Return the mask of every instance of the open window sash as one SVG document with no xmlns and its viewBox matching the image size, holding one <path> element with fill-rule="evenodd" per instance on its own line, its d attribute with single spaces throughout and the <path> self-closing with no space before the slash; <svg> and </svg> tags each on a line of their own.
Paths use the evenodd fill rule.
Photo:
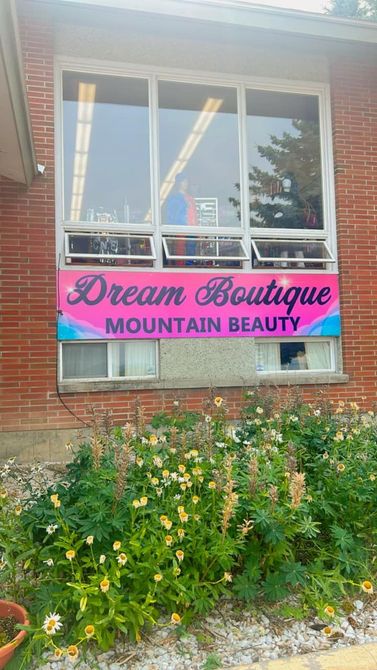
<svg viewBox="0 0 377 670">
<path fill-rule="evenodd" d="M 261 239 L 251 239 L 252 247 L 258 262 L 288 262 L 308 264 L 319 263 L 334 263 L 335 259 L 330 250 L 325 240 L 301 239 Z"/>
<path fill-rule="evenodd" d="M 148 260 L 156 260 L 156 252 L 152 235 L 138 235 L 108 232 L 65 232 L 65 254 L 66 258 L 94 258 Z"/>
<path fill-rule="evenodd" d="M 245 261 L 249 259 L 243 240 L 239 239 L 212 237 L 195 237 L 183 236 L 165 236 L 162 241 L 165 254 L 168 260 L 231 261 Z"/>
</svg>

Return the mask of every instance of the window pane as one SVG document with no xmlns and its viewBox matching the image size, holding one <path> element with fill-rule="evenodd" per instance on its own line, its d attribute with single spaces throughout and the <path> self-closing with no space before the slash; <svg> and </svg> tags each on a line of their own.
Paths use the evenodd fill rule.
<svg viewBox="0 0 377 670">
<path fill-rule="evenodd" d="M 172 82 L 159 82 L 159 118 L 160 170 L 161 182 L 160 195 L 162 210 L 162 220 L 164 224 L 181 225 L 240 226 L 237 207 L 232 204 L 231 199 L 239 200 L 239 165 L 237 99 L 236 90 L 223 87 L 188 84 Z"/>
<path fill-rule="evenodd" d="M 286 342 L 256 343 L 256 368 L 258 372 L 289 371 L 294 370 L 298 371 L 303 370 L 331 370 L 331 350 L 329 341 L 299 341 L 295 340 Z"/>
<path fill-rule="evenodd" d="M 91 257 L 96 256 L 124 257 L 129 258 L 154 258 L 154 253 L 152 247 L 151 237 L 145 236 L 99 234 L 69 233 L 68 251 L 69 255 L 87 256 Z"/>
<path fill-rule="evenodd" d="M 319 116 L 318 98 L 314 96 L 250 90 L 246 92 L 250 209 L 250 223 L 252 227 L 296 229 L 323 229 L 321 158 Z"/>
<path fill-rule="evenodd" d="M 324 241 L 280 240 L 252 240 L 252 246 L 255 253 L 252 266 L 257 267 L 269 266 L 278 267 L 301 268 L 320 268 L 325 267 L 325 262 L 335 262 Z"/>
<path fill-rule="evenodd" d="M 111 343 L 112 349 L 113 377 L 137 377 L 156 376 L 156 345 L 155 341 L 130 341 L 119 343 Z"/>
<path fill-rule="evenodd" d="M 63 379 L 107 378 L 107 343 L 76 343 L 74 344 L 62 344 Z"/>
<path fill-rule="evenodd" d="M 96 76 L 66 72 L 63 76 L 64 181 L 64 220 L 78 221 L 142 223 L 150 216 L 149 125 L 148 94 L 148 84 L 146 80 L 120 77 Z"/>
<path fill-rule="evenodd" d="M 220 259 L 247 259 L 247 256 L 240 240 L 215 238 L 164 237 L 164 244 L 167 258 L 195 258 Z"/>
</svg>

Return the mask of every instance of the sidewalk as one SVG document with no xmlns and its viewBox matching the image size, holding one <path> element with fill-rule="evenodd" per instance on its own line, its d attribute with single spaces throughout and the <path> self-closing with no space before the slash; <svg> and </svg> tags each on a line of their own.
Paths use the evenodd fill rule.
<svg viewBox="0 0 377 670">
<path fill-rule="evenodd" d="M 370 643 L 372 644 L 359 645 L 352 647 L 335 649 L 337 650 L 315 653 L 311 653 L 304 655 L 243 665 L 233 666 L 230 670 L 377 670 L 377 643 Z"/>
</svg>

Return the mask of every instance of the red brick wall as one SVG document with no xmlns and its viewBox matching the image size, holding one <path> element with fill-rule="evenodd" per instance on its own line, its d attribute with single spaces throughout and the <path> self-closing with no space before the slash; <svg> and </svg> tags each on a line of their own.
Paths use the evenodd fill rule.
<svg viewBox="0 0 377 670">
<path fill-rule="evenodd" d="M 372 58 L 356 62 L 340 57 L 331 59 L 331 76 L 334 157 L 336 182 L 337 228 L 341 299 L 343 357 L 344 369 L 350 376 L 351 382 L 342 389 L 335 389 L 342 397 L 366 397 L 369 404 L 376 402 L 377 376 L 376 336 L 377 332 L 377 305 L 375 287 L 377 264 L 377 68 Z"/>
<path fill-rule="evenodd" d="M 56 393 L 55 284 L 54 140 L 53 131 L 53 70 L 54 26 L 47 6 L 33 5 L 32 0 L 20 0 L 21 27 L 26 79 L 37 159 L 46 166 L 45 175 L 36 178 L 29 190 L 6 179 L 0 180 L 0 212 L 2 233 L 4 312 L 3 336 L 5 343 L 2 361 L 3 373 L 2 427 L 5 431 L 76 427 L 80 425 L 61 402 Z M 377 304 L 374 298 L 374 278 L 376 273 L 377 223 L 377 104 L 376 71 L 365 63 L 344 62 L 344 58 L 332 58 L 332 97 L 337 198 L 338 238 L 340 265 L 344 371 L 350 375 L 350 383 L 327 386 L 326 395 L 331 398 L 355 399 L 370 408 L 376 397 L 377 374 L 375 350 L 377 315 Z M 139 397 L 149 416 L 158 410 L 171 408 L 173 400 L 179 397 L 187 408 L 198 411 L 202 408 L 203 390 L 155 391 L 64 394 L 64 403 L 84 421 L 90 420 L 90 406 L 113 409 L 115 421 L 122 422 L 133 415 L 135 398 Z M 241 403 L 242 389 L 222 389 L 222 394 L 228 401 L 231 416 L 237 416 Z M 303 387 L 304 397 L 311 398 L 319 389 L 315 387 Z"/>
</svg>

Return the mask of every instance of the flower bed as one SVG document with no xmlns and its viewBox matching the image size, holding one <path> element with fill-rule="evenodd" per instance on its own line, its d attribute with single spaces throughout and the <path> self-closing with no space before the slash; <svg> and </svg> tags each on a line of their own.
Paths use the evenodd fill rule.
<svg viewBox="0 0 377 670">
<path fill-rule="evenodd" d="M 171 415 L 162 413 L 154 418 L 152 429 L 146 430 L 139 406 L 133 423 L 117 429 L 95 419 L 91 441 L 75 447 L 73 461 L 50 488 L 23 494 L 22 502 L 8 495 L 5 486 L 0 495 L 1 579 L 10 596 L 21 598 L 34 618 L 25 659 L 40 654 L 46 645 L 56 658 L 75 660 L 97 645 L 106 653 L 124 636 L 137 642 L 150 627 L 184 629 L 212 610 L 220 598 L 230 596 L 249 605 L 266 601 L 283 603 L 294 597 L 299 611 L 318 613 L 322 636 L 332 637 L 354 594 L 373 599 L 373 561 L 376 538 L 376 476 L 377 436 L 373 413 L 361 415 L 355 403 L 335 407 L 302 405 L 293 397 L 281 408 L 269 394 L 248 394 L 241 424 L 237 428 L 226 424 L 226 404 L 219 396 L 207 399 L 202 416 L 186 413 L 176 404 Z"/>
</svg>

